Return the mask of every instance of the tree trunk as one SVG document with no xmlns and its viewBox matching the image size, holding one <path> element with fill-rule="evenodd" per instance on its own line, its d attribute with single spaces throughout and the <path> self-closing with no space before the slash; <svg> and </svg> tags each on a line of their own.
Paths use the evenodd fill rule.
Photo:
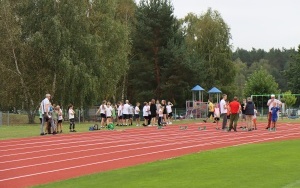
<svg viewBox="0 0 300 188">
<path fill-rule="evenodd" d="M 34 124 L 35 116 L 35 111 L 28 110 L 27 114 L 28 116 L 28 123 L 30 124 Z"/>
</svg>

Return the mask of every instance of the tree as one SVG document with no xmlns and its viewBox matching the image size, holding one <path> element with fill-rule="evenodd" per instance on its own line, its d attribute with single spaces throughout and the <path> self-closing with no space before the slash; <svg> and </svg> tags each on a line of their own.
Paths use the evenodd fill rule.
<svg viewBox="0 0 300 188">
<path fill-rule="evenodd" d="M 9 89 L 15 99 L 21 99 L 18 101 L 24 101 L 24 110 L 28 112 L 29 118 L 29 122 L 33 123 L 35 115 L 41 100 L 46 93 L 51 93 L 54 97 L 54 102 L 66 106 L 69 102 L 80 108 L 91 105 L 103 98 L 110 99 L 116 95 L 116 86 L 120 79 L 125 73 L 128 67 L 128 55 L 130 51 L 129 34 L 129 28 L 125 26 L 120 19 L 115 17 L 119 1 L 116 0 L 112 1 L 101 0 L 97 1 L 73 1 L 69 0 L 51 1 L 36 1 L 26 0 L 19 2 L 2 0 L 1 3 L 1 24 L 6 26 L 0 29 L 5 32 L 1 37 L 1 52 L 1 64 L 3 75 L 13 74 L 17 78 L 10 77 L 12 83 L 5 85 L 5 89 Z M 16 101 L 10 100 L 10 105 Z"/>
<path fill-rule="evenodd" d="M 282 100 L 286 105 L 286 107 L 287 109 L 296 103 L 297 99 L 294 94 L 293 96 L 291 91 L 286 91 L 285 93 L 284 91 L 282 98 L 283 96 Z"/>
<path fill-rule="evenodd" d="M 198 73 L 197 75 L 198 83 L 200 83 L 202 87 L 209 88 L 215 86 L 221 88 L 222 91 L 227 91 L 229 87 L 233 84 L 236 72 L 235 67 L 231 59 L 231 47 L 229 43 L 231 36 L 229 28 L 222 18 L 219 12 L 214 11 L 209 8 L 206 13 L 200 16 L 195 15 L 190 13 L 184 18 L 183 23 L 183 27 L 185 28 L 185 32 L 186 42 L 188 50 L 188 54 L 190 58 L 193 62 L 194 66 Z"/>
<path fill-rule="evenodd" d="M 175 19 L 173 15 L 173 8 L 168 0 L 142 0 L 137 7 L 136 12 L 136 22 L 133 35 L 132 33 L 133 43 L 132 58 L 130 64 L 130 68 L 128 78 L 128 94 L 127 98 L 133 98 L 139 101 L 149 100 L 154 97 L 160 99 L 162 96 L 162 75 L 164 74 L 163 69 L 166 65 L 168 60 L 164 58 L 164 55 L 168 49 L 168 42 L 173 39 L 175 33 L 174 29 Z"/>
<path fill-rule="evenodd" d="M 245 87 L 245 91 L 244 89 L 245 96 L 258 95 L 264 95 L 274 93 L 278 93 L 278 85 L 275 81 L 275 78 L 271 75 L 265 70 L 261 68 L 262 69 L 257 70 L 252 74 L 250 76 L 246 82 Z"/>
<path fill-rule="evenodd" d="M 298 51 L 296 55 L 293 55 L 291 60 L 289 63 L 289 67 L 284 73 L 285 77 L 286 75 L 288 85 L 292 92 L 295 93 L 300 93 L 300 44 L 298 47 Z"/>
</svg>

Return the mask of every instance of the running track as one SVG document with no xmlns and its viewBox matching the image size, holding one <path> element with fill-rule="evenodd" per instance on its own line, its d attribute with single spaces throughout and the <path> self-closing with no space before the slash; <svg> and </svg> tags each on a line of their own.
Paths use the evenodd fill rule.
<svg viewBox="0 0 300 188">
<path fill-rule="evenodd" d="M 197 127 L 205 125 L 201 123 L 189 125 L 187 130 L 180 130 L 178 125 L 168 126 L 163 129 L 159 130 L 155 127 L 151 127 L 135 129 L 127 129 L 124 131 L 97 131 L 93 132 L 42 136 L 29 138 L 6 140 L 0 141 L 0 188 L 8 187 L 10 188 L 21 187 L 25 187 L 67 179 L 83 175 L 136 165 L 149 162 L 166 159 L 183 155 L 217 148 L 277 140 L 300 139 L 300 126 L 293 124 L 281 124 L 275 133 L 263 129 L 263 124 L 258 125 L 259 130 L 250 132 L 224 132 L 214 129 L 212 124 L 207 123 L 207 130 L 199 131 Z"/>
</svg>

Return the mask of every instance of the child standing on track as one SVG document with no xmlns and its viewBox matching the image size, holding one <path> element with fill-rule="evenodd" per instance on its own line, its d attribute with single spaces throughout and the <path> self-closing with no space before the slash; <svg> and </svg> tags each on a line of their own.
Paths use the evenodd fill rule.
<svg viewBox="0 0 300 188">
<path fill-rule="evenodd" d="M 140 103 L 138 102 L 137 101 L 136 106 L 134 110 L 134 115 L 136 123 L 136 126 L 139 126 L 140 124 L 140 116 L 139 118 L 140 108 L 139 110 Z"/>
<path fill-rule="evenodd" d="M 69 106 L 68 114 L 70 125 L 69 130 L 70 128 L 70 132 L 76 132 L 75 127 L 75 111 L 73 110 L 73 106 L 71 103 Z"/>
<path fill-rule="evenodd" d="M 277 114 L 280 109 L 277 105 L 276 102 L 273 102 L 273 107 L 271 108 L 272 114 L 272 120 L 271 118 L 272 124 L 272 128 L 275 129 L 276 127 L 276 123 L 278 118 L 278 114 Z"/>
<path fill-rule="evenodd" d="M 63 118 L 62 111 L 59 105 L 56 106 L 58 114 L 57 130 L 58 133 L 62 133 L 62 124 Z"/>
<path fill-rule="evenodd" d="M 254 108 L 254 113 L 252 121 L 253 121 L 253 126 L 254 130 L 257 130 L 257 123 L 256 125 L 257 121 L 257 111 L 255 106 Z"/>
<path fill-rule="evenodd" d="M 219 130 L 220 129 L 218 125 L 220 118 L 220 110 L 217 103 L 215 103 L 214 108 L 214 120 L 216 123 L 216 129 Z"/>
</svg>

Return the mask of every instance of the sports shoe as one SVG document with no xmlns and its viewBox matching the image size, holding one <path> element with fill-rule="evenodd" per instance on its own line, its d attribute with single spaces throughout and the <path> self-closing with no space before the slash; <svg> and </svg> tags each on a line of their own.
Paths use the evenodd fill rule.
<svg viewBox="0 0 300 188">
<path fill-rule="evenodd" d="M 45 135 L 45 133 L 40 133 L 41 136 Z"/>
<path fill-rule="evenodd" d="M 204 120 L 202 121 L 206 123 L 208 121 Z"/>
</svg>

